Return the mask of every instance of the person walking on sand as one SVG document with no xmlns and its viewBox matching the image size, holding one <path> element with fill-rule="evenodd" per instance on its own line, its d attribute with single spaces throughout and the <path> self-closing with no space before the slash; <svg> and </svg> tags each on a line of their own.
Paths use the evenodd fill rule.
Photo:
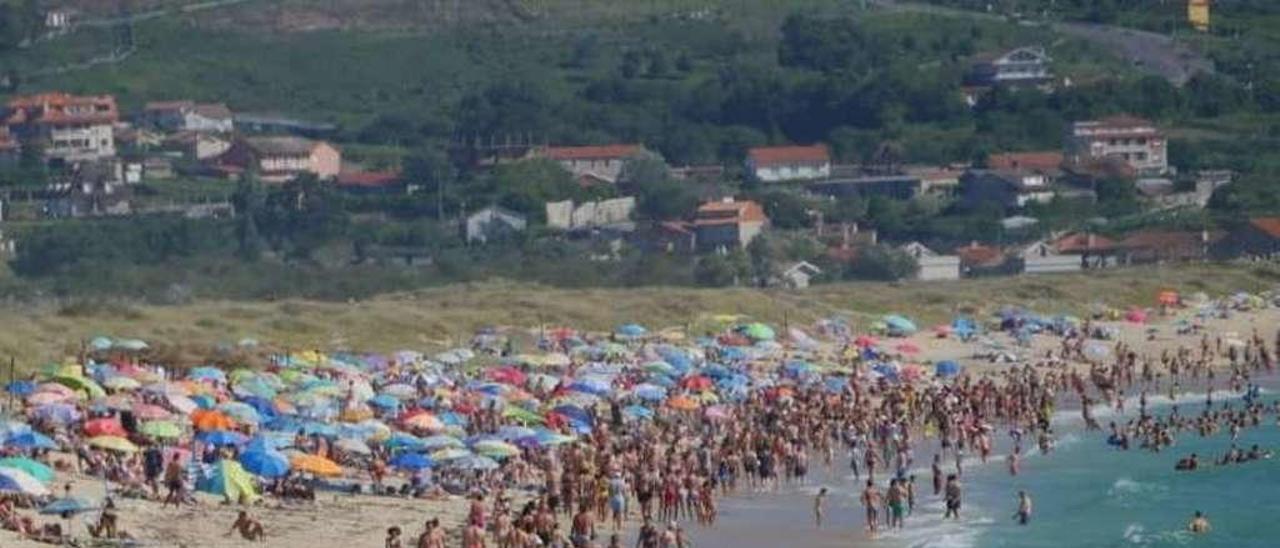
<svg viewBox="0 0 1280 548">
<path fill-rule="evenodd" d="M 867 529 L 874 535 L 878 529 L 879 511 L 882 496 L 875 486 L 873 480 L 867 480 L 866 486 L 861 495 L 861 501 L 865 508 L 867 525 Z"/>
<path fill-rule="evenodd" d="M 1019 525 L 1028 525 L 1032 511 L 1032 501 L 1030 496 L 1025 490 L 1021 490 L 1018 494 L 1019 501 L 1017 510 L 1014 516 Z"/>
<path fill-rule="evenodd" d="M 1211 525 L 1202 512 L 1197 510 L 1187 526 L 1189 531 L 1195 534 L 1204 534 L 1210 532 L 1212 529 Z"/>
<path fill-rule="evenodd" d="M 828 489 L 825 487 L 821 487 L 815 498 L 813 509 L 817 528 L 821 529 L 825 510 L 825 506 Z"/>
</svg>

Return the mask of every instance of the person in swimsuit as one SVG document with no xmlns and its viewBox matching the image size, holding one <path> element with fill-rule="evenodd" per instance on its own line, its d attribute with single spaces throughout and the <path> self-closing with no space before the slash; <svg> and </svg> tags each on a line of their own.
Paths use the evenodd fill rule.
<svg viewBox="0 0 1280 548">
<path fill-rule="evenodd" d="M 1201 511 L 1195 511 L 1194 516 L 1188 524 L 1188 530 L 1195 534 L 1202 534 L 1210 532 L 1212 528 L 1210 523 Z"/>
<path fill-rule="evenodd" d="M 961 505 L 961 487 L 956 475 L 952 474 L 947 477 L 946 485 L 944 489 L 946 508 L 944 519 L 951 518 L 959 519 L 959 512 Z"/>
<path fill-rule="evenodd" d="M 879 509 L 882 496 L 876 488 L 872 480 L 867 480 L 866 485 L 861 496 L 861 501 L 865 508 L 868 531 L 874 534 L 878 529 Z"/>
<path fill-rule="evenodd" d="M 265 533 L 263 525 L 258 521 L 248 516 L 247 511 L 241 510 L 231 528 L 224 536 L 228 536 L 233 532 L 239 532 L 242 537 L 246 540 L 253 541 L 265 541 Z"/>
<path fill-rule="evenodd" d="M 825 512 L 825 503 L 828 491 L 827 487 L 821 487 L 814 501 L 814 512 L 816 525 L 818 528 L 822 528 L 822 523 Z"/>
<path fill-rule="evenodd" d="M 907 498 L 905 485 L 905 480 L 898 478 L 891 480 L 887 495 L 888 504 L 890 512 L 890 520 L 889 524 L 890 528 L 903 528 Z"/>
<path fill-rule="evenodd" d="M 1032 511 L 1032 499 L 1026 491 L 1019 491 L 1018 495 L 1019 499 L 1018 508 L 1014 516 L 1019 525 L 1028 525 Z"/>
</svg>

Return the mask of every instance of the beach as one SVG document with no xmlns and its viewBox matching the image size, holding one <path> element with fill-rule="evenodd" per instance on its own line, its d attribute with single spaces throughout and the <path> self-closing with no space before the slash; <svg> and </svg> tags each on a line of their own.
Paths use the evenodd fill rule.
<svg viewBox="0 0 1280 548">
<path fill-rule="evenodd" d="M 1177 502 L 1195 499 L 1216 516 L 1227 500 L 1213 497 L 1213 483 L 1170 484 L 1166 481 L 1175 452 L 1154 456 L 1133 451 L 1111 456 L 1101 432 L 1084 432 L 1079 408 L 1064 394 L 1053 417 L 1057 447 L 1051 455 L 1025 454 L 1023 474 L 1011 481 L 1002 465 L 1011 443 L 998 429 L 989 464 L 982 466 L 976 454 L 965 456 L 966 513 L 960 521 L 942 521 L 942 500 L 927 492 L 929 456 L 937 451 L 936 429 L 917 430 L 910 443 L 915 462 L 908 471 L 919 476 L 920 501 L 902 530 L 871 536 L 864 530 L 857 485 L 848 467 L 849 455 L 843 448 L 834 448 L 831 468 L 824 465 L 817 447 L 829 435 L 780 449 L 782 456 L 806 453 L 811 473 L 794 482 L 783 482 L 775 488 L 741 488 L 718 498 L 714 527 L 697 523 L 684 513 L 679 519 L 681 531 L 693 545 L 755 547 L 795 544 L 818 547 L 863 544 L 890 546 L 1080 546 L 1123 541 L 1151 545 L 1185 542 L 1185 535 L 1177 534 L 1191 507 Z M 378 546 L 389 527 L 399 527 L 413 540 L 427 519 L 438 518 L 455 546 L 468 519 L 470 501 L 459 493 L 433 499 L 364 495 L 317 490 L 314 501 L 285 501 L 269 496 L 253 507 L 223 504 L 220 496 L 197 494 L 198 505 L 163 509 L 158 501 L 116 497 L 120 526 L 143 546 L 242 546 L 247 542 L 230 531 L 239 511 L 247 510 L 264 525 L 271 546 L 304 547 L 318 542 L 356 546 Z M 932 364 L 954 360 L 963 368 L 965 383 L 1010 383 L 1010 374 L 1062 349 L 1062 338 L 1054 335 L 1017 336 L 997 331 L 986 332 L 980 341 L 944 335 L 946 331 L 923 329 L 902 337 L 887 337 L 878 345 L 908 351 L 910 362 Z M 1186 325 L 1186 309 L 1163 316 L 1155 312 L 1141 322 L 1120 319 L 1091 322 L 1111 334 L 1105 345 L 1125 344 L 1136 356 L 1169 355 L 1200 344 L 1201 340 L 1247 338 L 1254 329 L 1269 338 L 1280 324 L 1280 310 L 1266 306 L 1200 318 L 1196 332 L 1178 335 L 1177 330 Z M 1016 490 L 1030 489 L 1040 507 L 1034 526 L 1064 533 L 1090 519 L 1100 524 L 1096 535 L 1066 542 L 1060 533 L 1031 533 L 1008 524 Z M 100 478 L 64 471 L 49 488 L 59 492 L 69 483 L 73 497 L 102 501 L 112 486 Z M 821 485 L 831 489 L 825 526 L 820 530 L 812 525 L 812 498 Z M 1091 366 L 1077 359 L 1034 368 L 1041 373 L 1087 375 Z M 630 495 L 623 544 L 635 545 L 640 516 Z M 1255 484 L 1274 469 L 1272 462 L 1258 462 L 1233 481 Z M 1108 404 L 1095 405 L 1098 420 L 1135 416 L 1137 394 L 1128 393 L 1129 415 L 1112 415 Z M 3 546 L 40 546 L 9 531 L 0 531 Z M 535 491 L 513 488 L 513 508 L 538 499 Z M 773 333 L 745 336 L 766 329 L 750 324 L 736 335 L 759 341 L 773 340 Z M 76 532 L 92 522 L 98 514 L 89 511 L 66 522 Z M 1250 545 L 1248 539 L 1223 534 L 1212 545 Z M 725 436 L 724 425 L 704 417 L 698 426 Z M 745 407 L 727 412 L 743 413 L 773 405 L 748 399 Z M 1221 440 L 1186 441 L 1186 445 L 1209 449 L 1222 446 Z M 884 403 L 887 392 L 873 388 L 874 397 L 852 406 Z M 1276 438 L 1251 431 L 1245 435 L 1274 448 Z M 1012 355 L 1012 364 L 974 356 L 993 353 Z M 906 382 L 930 391 L 939 381 L 925 378 Z M 1155 411 L 1173 404 L 1152 393 L 1149 404 Z M 347 469 L 342 476 L 367 482 L 366 471 Z M 1156 495 L 1164 501 L 1160 512 L 1141 501 Z M 45 461 L 74 460 L 68 453 L 52 453 Z M 612 529 L 600 519 L 599 538 L 607 538 Z M 564 512 L 556 519 L 567 529 L 570 515 Z M 778 360 L 789 372 L 795 357 Z M 547 448 L 526 455 L 536 462 Z M 676 377 L 684 388 L 691 373 Z M 697 448 L 688 445 L 686 455 L 693 459 Z M 606 455 L 598 455 L 607 466 L 615 466 Z M 1202 395 L 1182 394 L 1189 403 Z M 638 384 L 627 388 L 637 398 Z M 790 335 L 796 345 L 804 338 Z M 673 421 L 688 417 L 673 413 Z"/>
</svg>

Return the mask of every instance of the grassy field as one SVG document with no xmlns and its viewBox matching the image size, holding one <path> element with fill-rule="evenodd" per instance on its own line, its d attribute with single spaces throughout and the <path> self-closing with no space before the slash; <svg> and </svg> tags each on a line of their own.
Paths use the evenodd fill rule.
<svg viewBox="0 0 1280 548">
<path fill-rule="evenodd" d="M 821 285 L 802 292 L 741 289 L 707 290 L 673 288 L 566 290 L 498 282 L 454 286 L 343 303 L 308 301 L 202 302 L 181 306 L 148 306 L 116 301 L 74 301 L 34 306 L 5 305 L 0 311 L 0 321 L 8 328 L 0 332 L 0 359 L 13 355 L 25 369 L 75 354 L 82 342 L 98 335 L 141 338 L 153 343 L 161 360 L 188 364 L 203 357 L 213 345 L 252 338 L 284 348 L 355 349 L 373 351 L 440 348 L 465 343 L 479 326 L 496 325 L 536 330 L 540 326 L 564 325 L 603 331 L 625 322 L 638 322 L 655 329 L 679 327 L 698 333 L 714 314 L 736 314 L 767 322 L 803 325 L 823 317 L 844 316 L 863 325 L 890 311 L 908 314 L 924 326 L 944 322 L 958 312 L 984 314 L 1004 305 L 1022 305 L 1047 314 L 1082 313 L 1099 304 L 1117 307 L 1153 304 L 1157 292 L 1167 289 L 1214 294 L 1271 289 L 1280 283 L 1280 269 L 1237 266 L 1194 266 L 1132 269 L 1092 274 L 987 279 L 940 283 Z"/>
</svg>

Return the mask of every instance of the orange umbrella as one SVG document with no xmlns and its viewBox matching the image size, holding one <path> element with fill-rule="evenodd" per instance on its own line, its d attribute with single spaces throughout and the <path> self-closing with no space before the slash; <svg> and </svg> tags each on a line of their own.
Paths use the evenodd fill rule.
<svg viewBox="0 0 1280 548">
<path fill-rule="evenodd" d="M 214 430 L 229 430 L 234 429 L 235 425 L 234 421 L 223 413 L 213 410 L 196 410 L 192 415 L 192 423 L 198 429 L 203 431 Z"/>
<path fill-rule="evenodd" d="M 1159 292 L 1158 297 L 1158 303 L 1164 305 L 1176 305 L 1179 300 L 1179 296 L 1177 292 L 1169 290 Z"/>
<path fill-rule="evenodd" d="M 667 401 L 667 405 L 674 409 L 685 411 L 691 411 L 699 408 L 699 403 L 695 400 L 686 396 L 676 396 Z"/>
<path fill-rule="evenodd" d="M 405 419 L 402 423 L 405 427 L 413 429 L 430 430 L 440 430 L 446 426 L 436 417 L 428 413 L 420 413 Z"/>
<path fill-rule="evenodd" d="M 342 474 L 342 470 L 340 466 L 334 462 L 326 458 L 315 455 L 300 453 L 295 453 L 289 458 L 293 469 L 322 476 L 338 476 Z"/>
</svg>

